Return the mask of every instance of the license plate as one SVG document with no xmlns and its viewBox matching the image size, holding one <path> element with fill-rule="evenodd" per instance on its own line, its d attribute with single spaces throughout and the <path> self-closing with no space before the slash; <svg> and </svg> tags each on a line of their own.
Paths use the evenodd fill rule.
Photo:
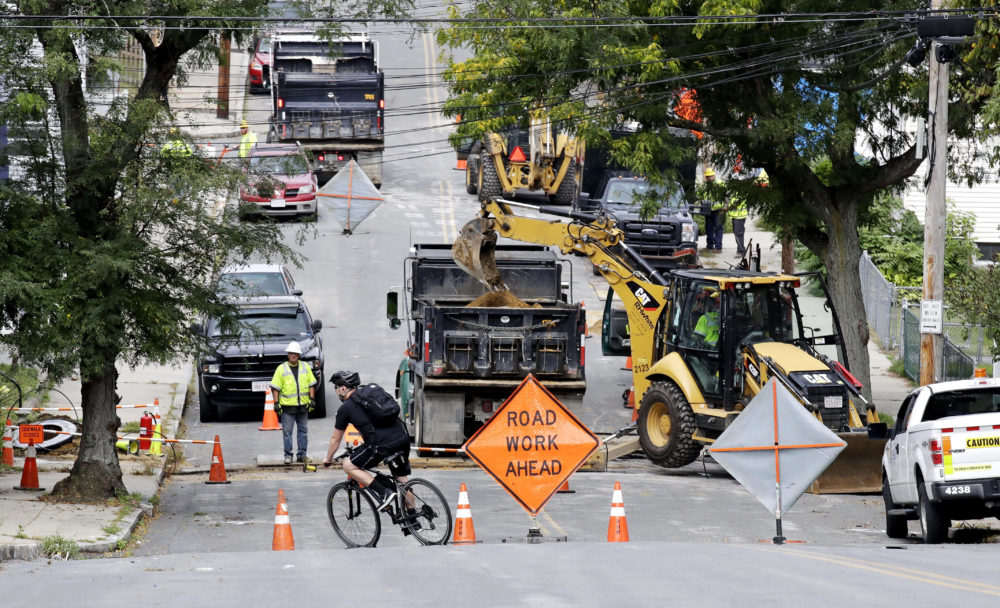
<svg viewBox="0 0 1000 608">
<path fill-rule="evenodd" d="M 274 208 L 282 208 L 286 207 L 286 203 L 285 199 L 272 199 L 271 202 L 271 207 Z"/>
<path fill-rule="evenodd" d="M 843 398 L 839 396 L 828 396 L 824 398 L 824 408 L 833 409 L 838 409 L 842 407 L 843 403 Z"/>
<path fill-rule="evenodd" d="M 266 381 L 253 381 L 252 384 L 252 392 L 268 392 L 270 383 Z"/>
</svg>

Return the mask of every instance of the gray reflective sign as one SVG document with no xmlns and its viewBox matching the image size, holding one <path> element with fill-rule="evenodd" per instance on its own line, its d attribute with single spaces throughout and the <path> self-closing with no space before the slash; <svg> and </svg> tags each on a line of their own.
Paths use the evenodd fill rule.
<svg viewBox="0 0 1000 608">
<path fill-rule="evenodd" d="M 713 458 L 731 474 L 777 517 L 788 510 L 833 461 L 846 444 L 814 416 L 781 384 L 772 378 L 708 450 Z M 780 482 L 780 505 L 778 494 Z"/>
<path fill-rule="evenodd" d="M 343 225 L 345 234 L 350 234 L 385 200 L 356 161 L 352 160 L 317 192 L 331 210 L 335 219 Z"/>
</svg>

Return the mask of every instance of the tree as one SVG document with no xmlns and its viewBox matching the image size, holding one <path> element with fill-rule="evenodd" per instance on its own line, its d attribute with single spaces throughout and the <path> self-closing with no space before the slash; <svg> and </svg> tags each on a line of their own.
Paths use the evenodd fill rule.
<svg viewBox="0 0 1000 608">
<path fill-rule="evenodd" d="M 23 0 L 16 3 L 17 14 L 31 16 L 64 15 L 63 20 L 31 19 L 16 22 L 31 29 L 0 29 L 0 82 L 12 98 L 0 111 L 0 122 L 11 126 L 14 177 L 0 186 L 0 253 L 6 264 L 0 279 L 0 326 L 10 325 L 15 331 L 1 338 L 25 361 L 42 364 L 53 380 L 78 369 L 82 384 L 83 432 L 77 459 L 70 476 L 54 486 L 54 496 L 92 500 L 113 497 L 124 488 L 114 443 L 119 422 L 114 406 L 116 363 L 166 362 L 192 353 L 199 345 L 187 326 L 198 315 L 225 316 L 231 309 L 213 293 L 212 280 L 220 264 L 258 257 L 299 261 L 293 250 L 280 244 L 280 231 L 274 223 L 242 224 L 235 220 L 236 210 L 226 209 L 219 218 L 207 203 L 237 186 L 243 172 L 193 155 L 160 154 L 174 120 L 166 104 L 168 86 L 173 79 L 183 79 L 185 62 L 201 65 L 216 54 L 219 36 L 232 34 L 240 45 L 250 34 L 236 18 L 265 14 L 266 0 L 87 1 Z M 142 49 L 146 69 L 135 91 L 101 111 L 91 103 L 84 79 L 118 67 L 109 57 L 131 39 Z M 185 21 L 149 19 L 127 15 L 191 16 Z M 73 18 L 82 15 L 115 15 L 97 24 Z M 365 15 L 378 0 L 355 7 Z M 162 27 L 158 42 L 149 32 Z"/>
<path fill-rule="evenodd" d="M 860 249 L 858 227 L 869 217 L 877 196 L 900 189 L 921 163 L 906 121 L 927 115 L 927 64 L 912 70 L 903 63 L 916 24 L 899 13 L 877 13 L 919 7 L 919 3 L 813 1 L 808 3 L 752 0 L 631 3 L 571 0 L 554 3 L 526 0 L 498 7 L 480 0 L 463 14 L 476 17 L 497 16 L 510 20 L 495 29 L 484 29 L 481 23 L 458 23 L 439 37 L 443 43 L 472 50 L 473 58 L 454 62 L 446 75 L 452 94 L 445 111 L 463 115 L 458 137 L 509 123 L 541 103 L 569 129 L 598 139 L 614 125 L 632 123 L 636 133 L 615 143 L 619 161 L 650 174 L 658 161 L 679 151 L 668 135 L 676 127 L 703 133 L 700 155 L 715 167 L 735 170 L 725 186 L 773 225 L 780 225 L 822 260 L 841 323 L 852 371 L 869 389 L 868 331 L 858 272 Z M 977 118 L 995 83 L 996 27 L 986 21 L 977 26 L 978 44 L 960 50 L 960 60 L 952 64 L 952 99 L 949 126 L 954 138 L 977 136 Z M 697 97 L 700 120 L 691 120 L 691 111 L 678 111 L 682 94 Z M 769 186 L 764 188 L 749 176 L 749 167 L 766 169 Z M 796 16 L 781 13 L 831 13 L 856 11 L 849 19 L 829 14 Z"/>
</svg>

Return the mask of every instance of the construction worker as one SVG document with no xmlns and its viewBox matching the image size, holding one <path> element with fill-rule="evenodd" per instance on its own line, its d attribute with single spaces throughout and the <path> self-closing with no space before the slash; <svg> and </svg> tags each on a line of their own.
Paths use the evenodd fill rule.
<svg viewBox="0 0 1000 608">
<path fill-rule="evenodd" d="M 699 198 L 709 201 L 711 206 L 708 214 L 705 215 L 706 233 L 706 250 L 722 250 L 722 238 L 725 220 L 725 208 L 727 201 L 722 190 L 718 186 L 715 181 L 716 175 L 713 169 L 707 168 L 704 173 L 704 183 L 699 192 Z"/>
<path fill-rule="evenodd" d="M 163 156 L 178 157 L 191 157 L 193 153 L 188 143 L 181 139 L 179 131 L 177 127 L 171 127 L 169 132 L 171 139 L 163 144 L 160 153 Z"/>
<path fill-rule="evenodd" d="M 250 131 L 248 120 L 244 119 L 240 122 L 241 141 L 240 139 L 239 154 L 240 159 L 249 157 L 251 152 L 258 141 L 256 134 Z"/>
<path fill-rule="evenodd" d="M 732 221 L 733 231 L 737 246 L 736 257 L 743 257 L 745 250 L 745 226 L 748 215 L 746 202 L 741 196 L 734 196 L 728 208 L 729 216 Z"/>
<path fill-rule="evenodd" d="M 300 364 L 301 348 L 298 342 L 292 340 L 285 349 L 288 360 L 280 365 L 275 371 L 270 384 L 277 412 L 281 421 L 285 464 L 292 464 L 292 436 L 293 426 L 297 425 L 297 462 L 305 462 L 308 442 L 308 414 L 314 407 L 315 393 L 318 382 L 309 364 Z"/>
<path fill-rule="evenodd" d="M 713 289 L 708 295 L 706 300 L 704 313 L 698 320 L 694 329 L 693 333 L 700 338 L 707 344 L 714 347 L 717 344 L 719 336 L 719 313 L 718 309 L 719 297 L 719 292 Z"/>
</svg>

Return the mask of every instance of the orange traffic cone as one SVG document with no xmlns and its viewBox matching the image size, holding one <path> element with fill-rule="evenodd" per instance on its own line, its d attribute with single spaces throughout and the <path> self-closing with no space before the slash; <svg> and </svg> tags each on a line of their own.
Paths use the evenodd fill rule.
<svg viewBox="0 0 1000 608">
<path fill-rule="evenodd" d="M 2 443 L 2 463 L 13 468 L 14 463 L 13 444 L 13 437 L 12 426 L 9 418 L 6 422 Z"/>
<path fill-rule="evenodd" d="M 620 483 L 616 481 L 614 487 L 610 515 L 607 540 L 610 542 L 628 542 L 629 538 L 628 529 Z"/>
<path fill-rule="evenodd" d="M 227 480 L 220 440 L 218 435 L 215 436 L 212 458 L 209 480 L 205 484 L 227 484 L 232 483 Z"/>
<path fill-rule="evenodd" d="M 639 410 L 637 406 L 636 408 L 634 385 L 629 392 L 628 401 L 628 405 L 632 410 L 632 414 L 630 422 L 637 422 L 638 418 Z"/>
<path fill-rule="evenodd" d="M 294 550 L 294 542 L 286 501 L 283 490 L 279 489 L 278 498 L 278 503 L 276 508 L 272 547 L 272 551 L 279 551 Z"/>
<path fill-rule="evenodd" d="M 473 520 L 465 483 L 461 483 L 459 499 L 456 514 L 455 526 L 452 543 L 454 545 L 476 544 L 475 532 Z"/>
<path fill-rule="evenodd" d="M 44 489 L 39 486 L 38 474 L 36 458 L 36 449 L 34 444 L 29 444 L 25 453 L 25 458 L 20 485 L 14 488 L 18 490 L 33 491 L 40 491 Z"/>
<path fill-rule="evenodd" d="M 625 364 L 622 369 L 631 371 L 633 367 L 632 358 L 631 356 L 628 356 L 626 360 Z"/>
<path fill-rule="evenodd" d="M 557 491 L 557 493 L 575 493 L 575 490 L 570 489 L 569 482 L 568 484 L 568 478 L 566 479 Z"/>
<path fill-rule="evenodd" d="M 262 424 L 259 428 L 260 431 L 281 430 L 281 426 L 274 408 L 274 402 L 271 390 L 266 391 L 265 407 Z"/>
</svg>

